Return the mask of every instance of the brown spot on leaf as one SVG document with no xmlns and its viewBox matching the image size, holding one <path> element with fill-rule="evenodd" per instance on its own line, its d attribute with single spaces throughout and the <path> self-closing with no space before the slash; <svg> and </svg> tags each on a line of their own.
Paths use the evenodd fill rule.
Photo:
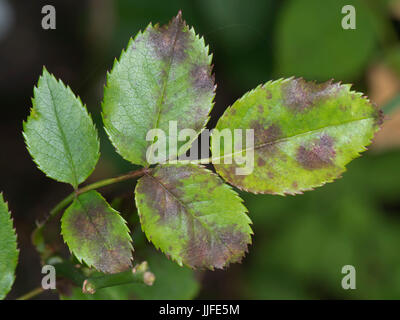
<svg viewBox="0 0 400 320">
<path fill-rule="evenodd" d="M 275 141 L 279 139 L 282 135 L 282 132 L 279 126 L 275 124 L 272 124 L 265 129 L 263 124 L 257 121 L 251 121 L 250 128 L 254 129 L 254 140 L 255 145 L 254 145 L 256 149 L 261 148 L 270 154 L 274 153 L 277 149 L 275 143 Z"/>
<path fill-rule="evenodd" d="M 324 83 L 318 84 L 314 82 L 308 82 L 303 79 L 294 79 L 282 85 L 282 94 L 285 106 L 296 112 L 304 112 L 315 106 L 317 102 L 330 96 L 336 93 L 340 88 L 340 84 L 333 84 L 331 80 Z"/>
<path fill-rule="evenodd" d="M 381 126 L 383 125 L 385 119 L 383 111 L 376 106 L 374 105 L 376 111 L 375 112 L 375 124 L 380 127 Z"/>
<path fill-rule="evenodd" d="M 214 75 L 211 74 L 212 70 L 212 67 L 207 65 L 193 65 L 191 69 L 191 74 L 192 84 L 195 89 L 201 92 L 209 92 L 213 90 L 214 88 L 214 84 L 215 80 Z"/>
<path fill-rule="evenodd" d="M 228 230 L 227 228 L 216 230 L 214 237 L 196 221 L 194 221 L 197 232 L 190 235 L 190 239 L 187 247 L 183 255 L 187 264 L 193 268 L 205 268 L 211 266 L 218 269 L 222 269 L 231 263 L 240 262 L 242 258 L 247 251 L 248 243 L 250 242 L 249 235 L 240 231 L 232 229 Z"/>
<path fill-rule="evenodd" d="M 335 156 L 335 151 L 333 147 L 333 140 L 329 135 L 324 135 L 308 149 L 302 145 L 298 149 L 296 158 L 300 165 L 306 169 L 310 170 L 319 169 L 329 166 L 333 165 L 333 160 Z"/>
<path fill-rule="evenodd" d="M 107 248 L 107 250 L 103 250 L 100 255 L 99 255 L 95 264 L 95 267 L 102 271 L 106 273 L 116 273 L 124 271 L 131 267 L 131 260 L 129 259 L 130 255 L 131 248 L 126 241 L 119 240 L 112 248 Z M 122 263 L 115 263 L 117 262 L 124 262 Z M 129 254 L 126 253 L 129 252 Z"/>
<path fill-rule="evenodd" d="M 234 164 L 214 164 L 215 169 L 223 176 L 225 180 L 226 180 L 232 184 L 234 184 L 233 182 L 241 184 L 243 184 L 243 181 L 246 179 L 247 175 L 237 175 L 236 173 L 237 165 L 233 163 Z"/>
<path fill-rule="evenodd" d="M 265 164 L 266 163 L 264 159 L 259 156 L 257 160 L 257 163 L 259 167 L 263 167 Z"/>
<path fill-rule="evenodd" d="M 93 264 L 95 268 L 105 273 L 115 273 L 123 271 L 131 267 L 131 250 L 130 243 L 124 239 L 120 238 L 113 233 L 113 222 L 115 217 L 115 213 L 111 212 L 108 208 L 101 205 L 91 206 L 86 203 L 81 203 L 83 210 L 82 212 L 77 212 L 71 217 L 69 222 L 72 227 L 72 232 L 73 236 L 79 243 L 86 244 L 94 250 L 91 255 L 95 256 Z"/>
<path fill-rule="evenodd" d="M 179 202 L 174 199 L 174 195 L 168 190 L 169 186 L 162 185 L 158 179 L 153 176 L 145 176 L 141 178 L 140 184 L 138 187 L 138 192 L 143 194 L 152 195 L 151 201 L 146 201 L 147 205 L 152 207 L 156 213 L 160 216 L 160 222 L 163 223 L 168 220 L 172 218 L 177 216 L 181 210 Z"/>
<path fill-rule="evenodd" d="M 151 199 L 145 202 L 148 206 L 153 208 L 155 213 L 157 213 L 160 217 L 159 223 L 165 223 L 179 216 L 186 215 L 185 209 L 185 205 L 182 200 L 185 195 L 181 188 L 182 184 L 182 181 L 191 177 L 194 171 L 186 170 L 184 166 L 166 165 L 159 169 L 154 171 L 154 174 L 150 174 L 142 177 L 138 186 L 138 192 L 144 194 L 151 195 Z M 222 182 L 219 178 L 216 185 L 208 185 L 207 179 L 204 182 L 204 188 L 207 188 L 210 193 L 212 192 L 214 188 L 222 184 Z"/>
<path fill-rule="evenodd" d="M 188 28 L 182 18 L 181 12 L 179 12 L 177 16 L 171 20 L 171 22 L 167 25 L 160 27 L 157 25 L 152 29 L 150 29 L 150 40 L 157 54 L 160 58 L 164 60 L 169 61 L 173 59 L 179 62 L 183 61 L 187 56 L 186 50 L 188 50 L 190 46 L 189 35 Z"/>
<path fill-rule="evenodd" d="M 274 124 L 270 125 L 266 129 L 263 124 L 258 121 L 253 120 L 250 124 L 250 128 L 254 130 L 254 132 L 255 146 L 266 143 L 270 143 L 277 139 L 281 136 L 281 130 L 279 126 Z"/>
<path fill-rule="evenodd" d="M 210 200 L 210 195 L 214 194 L 217 188 L 221 187 L 223 183 L 221 179 L 208 179 L 205 175 L 203 180 L 197 176 L 203 173 L 202 169 L 195 167 L 188 171 L 188 166 L 165 165 L 155 170 L 153 174 L 142 177 L 139 183 L 137 192 L 150 195 L 146 204 L 153 209 L 155 214 L 160 216 L 159 223 L 176 223 L 169 220 L 174 217 L 179 217 L 179 227 L 177 226 L 177 236 L 186 245 L 181 253 L 184 263 L 194 268 L 223 268 L 229 263 L 239 261 L 247 250 L 247 246 L 251 239 L 247 233 L 236 230 L 236 226 L 222 227 L 201 218 L 204 214 L 201 208 L 192 204 Z M 194 184 L 190 187 L 204 191 L 194 196 L 185 192 L 183 186 L 187 187 L 191 178 Z M 170 254 L 174 249 L 171 245 L 164 249 Z M 186 232 L 181 232 L 183 227 Z M 231 165 L 232 170 L 236 169 Z"/>
<path fill-rule="evenodd" d="M 281 137 L 282 133 L 280 128 L 278 125 L 274 124 L 272 124 L 265 130 L 265 134 L 266 142 L 273 142 Z"/>
</svg>

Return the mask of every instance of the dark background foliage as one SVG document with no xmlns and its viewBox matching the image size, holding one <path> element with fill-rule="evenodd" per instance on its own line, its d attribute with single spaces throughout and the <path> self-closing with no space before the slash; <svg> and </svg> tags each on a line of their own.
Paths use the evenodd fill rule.
<svg viewBox="0 0 400 320">
<path fill-rule="evenodd" d="M 376 104 L 385 104 L 400 92 L 400 3 L 396 0 L 269 0 L 251 1 L 229 0 L 145 0 L 82 0 L 56 1 L 0 0 L 0 97 L 2 112 L 0 119 L 0 188 L 4 193 L 14 217 L 21 252 L 16 282 L 9 298 L 15 298 L 39 285 L 41 278 L 39 257 L 29 239 L 37 219 L 43 218 L 52 207 L 71 191 L 70 187 L 46 178 L 36 167 L 25 148 L 22 133 L 22 122 L 29 113 L 33 88 L 44 66 L 72 88 L 83 100 L 95 120 L 101 139 L 101 159 L 89 182 L 112 176 L 131 170 L 132 166 L 117 155 L 106 137 L 100 121 L 100 106 L 106 73 L 132 36 L 152 22 L 167 23 L 181 8 L 185 21 L 204 37 L 214 55 L 214 69 L 218 86 L 215 106 L 209 126 L 213 127 L 225 108 L 247 91 L 268 80 L 296 75 L 312 80 L 324 81 L 332 78 L 354 84 L 354 89 L 367 93 Z M 241 264 L 232 265 L 227 271 L 197 272 L 192 276 L 200 285 L 179 275 L 190 272 L 169 265 L 170 269 L 158 268 L 163 281 L 157 295 L 143 293 L 134 296 L 146 298 L 168 298 L 172 287 L 185 298 L 252 298 L 256 299 L 297 298 L 400 298 L 400 184 L 399 115 L 394 112 L 370 150 L 350 164 L 342 179 L 304 195 L 284 197 L 241 193 L 254 224 L 255 235 L 249 253 Z M 100 190 L 110 200 L 122 196 L 114 205 L 126 204 L 120 209 L 126 215 L 134 229 L 134 243 L 139 257 L 151 245 L 144 240 L 138 226 L 133 200 L 134 181 Z M 348 264 L 354 265 L 357 271 L 357 289 L 345 291 L 341 287 L 341 267 Z M 57 15 L 57 30 L 41 29 L 41 7 L 46 4 L 54 4 Z M 357 30 L 341 29 L 341 8 L 346 4 L 354 4 L 357 15 Z M 167 259 L 152 251 L 151 258 L 156 263 Z M 57 294 L 48 292 L 41 298 L 57 298 Z"/>
</svg>

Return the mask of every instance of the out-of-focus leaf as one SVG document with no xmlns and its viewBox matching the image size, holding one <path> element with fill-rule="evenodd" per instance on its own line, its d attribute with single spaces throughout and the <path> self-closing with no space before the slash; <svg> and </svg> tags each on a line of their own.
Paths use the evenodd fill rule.
<svg viewBox="0 0 400 320">
<path fill-rule="evenodd" d="M 396 0 L 382 0 L 380 1 L 386 2 L 389 6 L 391 12 L 394 17 L 396 17 L 397 20 L 400 20 L 400 2 Z"/>
<path fill-rule="evenodd" d="M 385 50 L 384 61 L 385 65 L 393 72 L 395 72 L 398 77 L 400 76 L 400 44 L 396 44 L 396 45 L 389 49 Z"/>
<path fill-rule="evenodd" d="M 397 96 L 397 109 L 393 110 L 388 116 L 383 126 L 381 131 L 379 132 L 374 140 L 372 147 L 374 151 L 382 151 L 390 149 L 399 148 L 400 146 L 400 110 L 399 108 L 400 104 L 400 100 Z M 391 105 L 394 106 L 395 104 Z"/>
<path fill-rule="evenodd" d="M 263 36 L 263 27 L 269 24 L 268 18 L 272 5 L 272 1 L 268 0 L 254 2 L 251 6 L 240 0 L 221 0 L 217 1 L 209 0 L 204 0 L 199 4 L 205 18 L 207 18 L 207 26 L 211 34 L 217 32 L 221 35 L 220 40 L 231 49 L 236 49 L 240 50 L 247 46 L 259 41 Z"/>
<path fill-rule="evenodd" d="M 382 110 L 385 115 L 385 121 L 382 127 L 374 139 L 374 143 L 371 145 L 372 150 L 380 152 L 386 150 L 400 147 L 400 82 L 399 73 L 393 72 L 397 70 L 389 66 L 391 65 L 386 62 L 377 64 L 371 67 L 368 73 L 368 81 L 369 93 L 371 100 L 380 105 L 382 105 Z M 398 65 L 400 72 L 400 62 Z M 400 48 L 396 48 L 398 52 Z"/>
<path fill-rule="evenodd" d="M 400 93 L 394 97 L 389 101 L 382 107 L 382 110 L 387 114 L 396 113 L 394 112 L 399 110 L 398 109 L 400 106 Z"/>
<path fill-rule="evenodd" d="M 115 273 L 123 271 L 131 267 L 132 251 L 131 239 L 126 223 L 119 213 L 110 207 L 101 195 L 95 191 L 90 191 L 77 197 L 74 201 L 66 210 L 62 218 L 62 234 L 66 243 L 80 262 L 84 261 L 89 267 L 94 266 L 96 269 L 105 273 Z"/>
<path fill-rule="evenodd" d="M 368 7 L 367 1 L 355 0 L 325 0 L 322 6 L 320 0 L 291 0 L 286 3 L 278 20 L 275 38 L 276 44 L 277 74 L 285 76 L 302 76 L 307 79 L 324 80 L 332 78 L 343 79 L 347 81 L 357 78 L 361 73 L 374 51 L 383 30 L 383 18 L 375 11 Z M 356 12 L 356 29 L 344 30 L 342 26 L 342 20 L 346 15 L 341 13 L 344 5 L 353 5 Z"/>
<path fill-rule="evenodd" d="M 400 79 L 398 75 L 386 65 L 383 63 L 378 63 L 373 65 L 369 68 L 367 77 L 368 83 L 368 90 L 370 99 L 375 103 L 382 106 L 382 110 L 385 114 L 389 114 L 391 108 L 398 106 L 400 98 L 396 103 L 394 97 L 400 93 Z M 391 100 L 394 106 L 386 106 Z"/>
<path fill-rule="evenodd" d="M 323 298 L 344 299 L 394 299 L 400 295 L 400 273 L 398 266 L 400 262 L 397 247 L 392 245 L 400 240 L 399 228 L 400 224 L 398 206 L 389 207 L 381 205 L 386 202 L 398 204 L 400 185 L 400 179 L 393 178 L 400 159 L 400 152 L 390 152 L 378 156 L 369 154 L 350 164 L 346 178 L 309 193 L 289 198 L 243 193 L 243 197 L 252 215 L 256 237 L 251 253 L 252 257 L 244 267 L 242 281 L 246 299 L 319 299 Z M 343 290 L 340 284 L 344 276 L 341 272 L 342 267 L 349 264 L 356 268 L 356 280 L 357 290 Z"/>
<path fill-rule="evenodd" d="M 17 238 L 14 230 L 12 221 L 11 216 L 8 210 L 8 207 L 4 200 L 2 192 L 0 194 L 0 300 L 4 298 L 11 288 L 13 283 L 15 279 L 15 271 L 18 260 Z"/>
<path fill-rule="evenodd" d="M 184 264 L 194 268 L 222 268 L 231 263 L 240 261 L 244 255 L 251 240 L 250 220 L 246 214 L 246 210 L 237 194 L 227 185 L 211 172 L 201 167 L 193 165 L 167 165 L 156 167 L 151 174 L 146 175 L 139 180 L 135 191 L 138 210 L 142 228 L 148 239 L 180 265 Z"/>
<path fill-rule="evenodd" d="M 57 80 L 44 69 L 37 86 L 34 90 L 33 108 L 30 115 L 24 125 L 24 135 L 27 147 L 37 165 L 46 175 L 58 181 L 69 183 L 75 188 L 87 178 L 94 169 L 99 157 L 99 143 L 96 130 L 91 118 L 81 100 L 75 96 L 70 88 L 65 86 L 62 82 Z"/>
<path fill-rule="evenodd" d="M 214 164 L 217 172 L 230 183 L 241 189 L 255 193 L 294 194 L 320 186 L 337 178 L 345 171 L 345 166 L 369 145 L 382 120 L 381 112 L 359 93 L 350 90 L 351 85 L 341 85 L 330 81 L 322 84 L 291 78 L 267 83 L 246 94 L 232 105 L 219 120 L 216 127 L 220 132 L 225 129 L 254 129 L 254 147 L 246 151 L 246 144 L 229 146 L 235 156 L 245 154 L 245 152 L 254 151 L 254 169 L 249 175 L 238 175 L 236 168 L 243 168 L 246 164 L 237 164 L 234 157 L 232 164 L 225 164 L 223 159 L 219 164 Z M 228 146 L 221 144 L 220 155 L 223 156 Z M 217 150 L 212 150 L 213 157 L 218 156 Z M 217 139 L 214 132 L 212 138 Z"/>
<path fill-rule="evenodd" d="M 139 32 L 135 39 L 130 41 L 126 50 L 115 63 L 111 72 L 108 76 L 103 103 L 103 117 L 106 131 L 117 150 L 124 158 L 135 164 L 146 165 L 154 160 L 146 159 L 146 150 L 152 154 L 151 145 L 156 140 L 146 141 L 146 137 L 150 129 L 162 129 L 166 134 L 166 150 L 170 150 L 169 155 L 162 150 L 158 150 L 160 158 L 173 158 L 185 152 L 191 146 L 185 141 L 176 142 L 177 138 L 169 130 L 171 121 L 176 121 L 178 131 L 184 128 L 194 129 L 198 135 L 207 122 L 209 113 L 213 105 L 214 91 L 215 87 L 211 64 L 212 57 L 208 53 L 208 48 L 205 44 L 203 38 L 199 38 L 194 32 L 193 28 L 189 29 L 179 13 L 168 25 L 162 27 L 149 25 L 144 32 Z"/>
</svg>

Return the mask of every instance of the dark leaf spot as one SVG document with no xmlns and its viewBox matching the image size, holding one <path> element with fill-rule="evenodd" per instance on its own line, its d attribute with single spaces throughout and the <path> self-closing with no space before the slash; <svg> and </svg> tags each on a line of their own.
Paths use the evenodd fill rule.
<svg viewBox="0 0 400 320">
<path fill-rule="evenodd" d="M 251 241 L 251 236 L 245 232 L 238 231 L 235 225 L 227 226 L 220 226 L 214 222 L 203 220 L 203 207 L 193 205 L 194 203 L 208 201 L 213 193 L 224 184 L 221 179 L 194 179 L 204 173 L 198 168 L 193 167 L 189 171 L 186 166 L 169 166 L 164 166 L 154 170 L 153 174 L 142 177 L 137 192 L 151 195 L 146 202 L 160 218 L 158 222 L 162 226 L 168 224 L 169 227 L 176 226 L 177 237 L 184 243 L 184 247 L 180 253 L 185 264 L 193 268 L 222 268 L 231 263 L 239 261 L 247 250 L 248 245 Z M 190 184 L 190 189 L 195 188 L 204 191 L 194 196 L 185 192 Z M 174 250 L 173 246 L 169 245 L 164 248 L 167 254 Z M 195 181 L 195 187 L 187 180 Z"/>
<path fill-rule="evenodd" d="M 375 114 L 374 116 L 375 120 L 375 124 L 380 127 L 384 122 L 384 115 L 383 111 L 376 106 L 375 107 Z"/>
<path fill-rule="evenodd" d="M 265 162 L 263 158 L 259 157 L 258 156 L 257 163 L 259 167 L 263 167 L 265 164 Z"/>
<path fill-rule="evenodd" d="M 175 201 L 174 196 L 170 193 L 167 192 L 167 186 L 161 184 L 155 177 L 151 176 L 145 176 L 141 178 L 141 184 L 138 192 L 146 194 L 152 194 L 153 201 L 152 201 L 151 205 L 160 217 L 160 222 L 163 223 L 172 218 L 176 217 L 181 210 L 179 202 Z"/>
<path fill-rule="evenodd" d="M 209 92 L 213 90 L 214 88 L 214 75 L 211 74 L 211 71 L 212 67 L 207 65 L 193 65 L 191 69 L 191 72 L 192 84 L 195 89 L 201 92 Z"/>
<path fill-rule="evenodd" d="M 101 250 L 92 254 L 96 256 L 94 264 L 95 268 L 106 273 L 114 273 L 123 271 L 127 269 L 131 266 L 131 248 L 128 242 L 121 239 L 115 239 L 115 236 L 112 231 L 112 222 L 114 213 L 110 212 L 102 206 L 84 206 L 85 212 L 79 212 L 71 218 L 71 224 L 74 236 L 81 244 L 88 243 L 96 248 L 101 244 Z"/>
<path fill-rule="evenodd" d="M 313 82 L 308 82 L 303 79 L 294 79 L 286 83 L 282 87 L 282 94 L 285 106 L 289 107 L 292 110 L 298 112 L 304 112 L 313 107 L 319 101 L 327 97 L 336 93 L 340 88 L 340 84 L 334 84 L 330 81 L 320 84 Z"/>
<path fill-rule="evenodd" d="M 192 267 L 205 266 L 213 266 L 216 268 L 223 268 L 230 263 L 240 262 L 242 258 L 247 251 L 248 243 L 250 242 L 249 235 L 234 229 L 230 230 L 226 229 L 217 230 L 216 235 L 217 239 L 212 239 L 210 234 L 203 227 L 197 226 L 202 231 L 191 235 L 187 248 L 183 254 L 188 265 Z"/>
<path fill-rule="evenodd" d="M 188 50 L 190 46 L 189 43 L 189 37 L 188 28 L 182 18 L 181 12 L 179 12 L 177 16 L 167 25 L 161 27 L 155 26 L 150 32 L 150 40 L 158 56 L 162 59 L 168 61 L 172 59 L 172 58 L 179 62 L 183 61 L 187 56 L 186 50 Z"/>
<path fill-rule="evenodd" d="M 335 151 L 333 147 L 333 141 L 330 136 L 324 135 L 314 144 L 308 149 L 302 145 L 298 149 L 296 158 L 300 165 L 306 169 L 310 170 L 319 169 L 329 166 L 333 165 L 332 161 L 335 156 Z"/>
<path fill-rule="evenodd" d="M 254 138 L 255 148 L 257 149 L 262 147 L 263 151 L 265 151 L 270 154 L 275 153 L 277 150 L 275 143 L 276 139 L 277 140 L 282 136 L 282 132 L 279 126 L 275 124 L 273 124 L 265 128 L 263 124 L 257 121 L 252 121 L 250 125 L 251 128 L 254 129 Z"/>
</svg>

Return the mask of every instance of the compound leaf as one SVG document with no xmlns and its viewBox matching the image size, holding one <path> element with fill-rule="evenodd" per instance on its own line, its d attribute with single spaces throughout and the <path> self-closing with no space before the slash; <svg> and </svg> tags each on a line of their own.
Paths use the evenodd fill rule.
<svg viewBox="0 0 400 320">
<path fill-rule="evenodd" d="M 124 220 L 117 211 L 110 207 L 103 197 L 96 191 L 90 191 L 77 197 L 74 201 L 66 210 L 62 218 L 61 226 L 64 239 L 67 244 L 79 261 L 84 261 L 89 267 L 93 266 L 98 270 L 105 273 L 115 273 L 123 271 L 131 267 L 132 255 L 132 251 L 131 238 L 129 234 L 129 230 Z"/>
<path fill-rule="evenodd" d="M 33 107 L 30 115 L 24 125 L 24 136 L 28 150 L 39 168 L 48 176 L 58 181 L 69 183 L 75 188 L 87 178 L 94 169 L 99 157 L 99 142 L 96 130 L 90 116 L 80 100 L 74 94 L 70 88 L 65 86 L 61 80 L 57 81 L 45 68 L 42 75 L 39 79 L 38 84 L 34 89 Z"/>
<path fill-rule="evenodd" d="M 213 132 L 212 139 L 221 141 L 221 147 L 218 154 L 217 143 L 212 141 L 213 157 L 230 153 L 234 157 L 230 164 L 221 159 L 219 164 L 213 162 L 217 172 L 227 181 L 238 188 L 255 193 L 288 194 L 297 194 L 332 181 L 340 176 L 345 170 L 345 166 L 361 152 L 365 151 L 382 122 L 382 113 L 361 94 L 350 90 L 351 85 L 343 85 L 329 81 L 322 84 L 318 84 L 300 79 L 291 78 L 267 83 L 247 93 L 230 107 L 219 120 L 216 127 L 217 131 Z M 248 148 L 239 144 L 228 144 L 215 135 L 225 129 L 233 130 L 238 129 L 254 129 L 254 147 Z M 243 168 L 245 164 L 237 164 L 235 156 L 249 156 L 248 152 L 254 152 L 254 160 L 248 174 L 238 175 L 237 168 Z"/>
<path fill-rule="evenodd" d="M 17 248 L 17 239 L 10 214 L 8 210 L 8 207 L 4 200 L 2 193 L 0 193 L 0 299 L 3 299 L 10 290 L 14 281 L 15 277 L 15 271 L 18 260 L 18 256 L 19 252 Z"/>
<path fill-rule="evenodd" d="M 175 123 L 178 131 L 185 128 L 193 129 L 197 136 L 207 123 L 209 113 L 212 108 L 215 88 L 211 64 L 212 56 L 208 54 L 208 46 L 205 46 L 204 39 L 197 36 L 193 29 L 188 27 L 179 13 L 168 25 L 162 27 L 149 25 L 144 32 L 139 32 L 134 40 L 131 39 L 126 50 L 122 52 L 119 61 L 115 61 L 112 71 L 108 74 L 103 103 L 103 119 L 106 130 L 112 142 L 121 156 L 135 164 L 143 165 L 159 162 L 151 156 L 155 150 L 153 145 L 154 137 L 149 137 L 147 142 L 146 137 L 150 129 L 161 129 L 165 134 L 167 150 L 170 150 L 168 154 L 162 150 L 158 150 L 158 157 L 162 159 L 173 159 L 182 154 L 191 146 L 184 136 L 178 143 L 173 128 L 170 133 L 170 124 L 174 129 Z M 192 135 L 189 140 L 193 141 L 197 137 Z M 146 157 L 148 149 L 150 156 Z"/>
<path fill-rule="evenodd" d="M 156 167 L 151 173 L 147 174 L 140 179 L 135 190 L 135 197 L 142 228 L 149 240 L 180 265 L 184 264 L 194 268 L 223 268 L 230 263 L 239 262 L 244 255 L 251 240 L 252 231 L 250 227 L 251 220 L 246 214 L 246 210 L 237 194 L 216 175 L 202 167 L 194 165 L 164 165 Z"/>
</svg>

